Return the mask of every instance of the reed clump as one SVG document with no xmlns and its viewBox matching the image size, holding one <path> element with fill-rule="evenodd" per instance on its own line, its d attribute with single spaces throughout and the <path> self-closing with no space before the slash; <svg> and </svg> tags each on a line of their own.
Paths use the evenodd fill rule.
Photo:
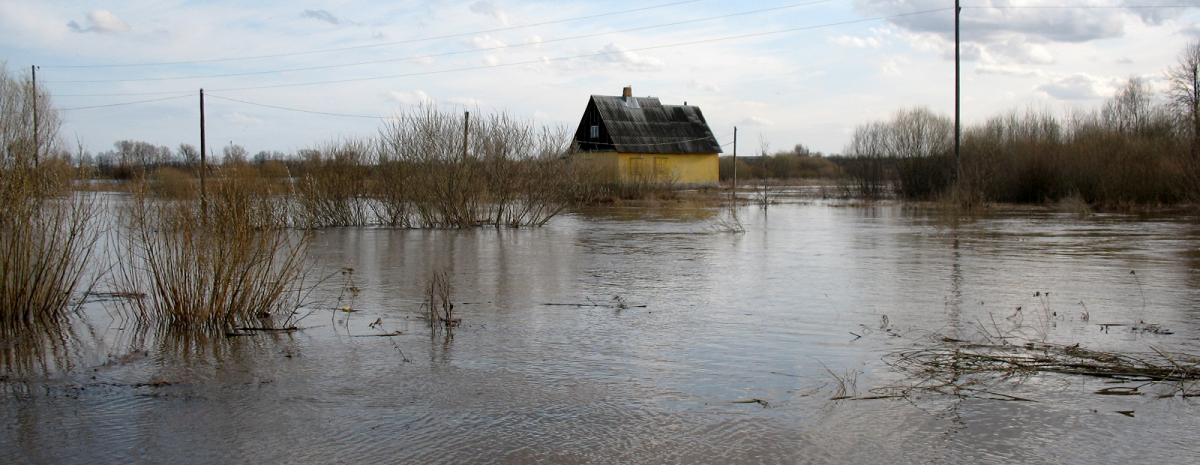
<svg viewBox="0 0 1200 465">
<path fill-rule="evenodd" d="M 268 327 L 275 315 L 288 315 L 298 306 L 311 236 L 310 230 L 294 228 L 289 200 L 279 192 L 279 185 L 262 179 L 257 170 L 247 166 L 226 166 L 209 179 L 205 196 L 198 193 L 176 198 L 154 198 L 143 182 L 134 187 L 132 197 L 122 212 L 123 225 L 114 285 L 125 292 L 144 294 L 142 298 L 124 300 L 123 307 L 140 323 L 178 328 L 228 330 L 241 326 Z"/>
</svg>

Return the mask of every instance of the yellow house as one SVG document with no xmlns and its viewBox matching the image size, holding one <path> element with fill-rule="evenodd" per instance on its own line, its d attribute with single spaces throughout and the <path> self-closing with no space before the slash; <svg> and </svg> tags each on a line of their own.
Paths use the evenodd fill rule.
<svg viewBox="0 0 1200 465">
<path fill-rule="evenodd" d="M 620 180 L 626 182 L 641 181 L 668 182 L 686 186 L 717 186 L 719 171 L 718 155 L 722 150 L 698 107 L 685 105 L 662 105 L 658 98 L 650 97 L 643 98 L 633 97 L 631 87 L 624 87 L 622 96 L 592 95 L 575 135 L 576 158 L 599 164 L 617 175 Z"/>
</svg>

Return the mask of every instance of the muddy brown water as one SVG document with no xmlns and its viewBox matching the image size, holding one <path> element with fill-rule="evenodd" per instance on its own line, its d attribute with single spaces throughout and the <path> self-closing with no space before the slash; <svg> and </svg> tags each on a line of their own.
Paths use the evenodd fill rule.
<svg viewBox="0 0 1200 465">
<path fill-rule="evenodd" d="M 829 373 L 855 375 L 858 394 L 898 381 L 880 360 L 888 351 L 911 346 L 928 334 L 969 335 L 984 321 L 1008 322 L 1020 306 L 1031 336 L 1103 350 L 1200 352 L 1200 219 L 1193 216 L 1094 215 L 1086 218 L 1047 211 L 1003 210 L 955 223 L 934 212 L 894 205 L 851 206 L 817 202 L 742 209 L 746 235 L 714 233 L 710 226 L 717 211 L 703 208 L 609 208 L 569 213 L 535 230 L 419 231 L 339 227 L 319 232 L 312 247 L 317 270 L 352 267 L 356 300 L 337 302 L 339 283 L 323 289 L 324 300 L 298 332 L 211 340 L 177 335 L 138 339 L 99 301 L 86 305 L 68 370 L 39 375 L 11 374 L 2 384 L 0 460 L 5 463 L 88 462 L 269 463 L 320 462 L 422 463 L 629 462 L 767 463 L 896 462 L 1193 463 L 1200 454 L 1200 406 L 1192 399 L 1094 395 L 1104 380 L 1052 375 L 1028 378 L 1013 389 L 1036 403 L 933 396 L 903 400 L 830 401 L 838 384 Z M 420 318 L 424 287 L 435 270 L 451 275 L 456 315 L 464 322 L 452 335 L 431 332 Z M 1099 325 L 1144 323 L 1167 329 L 1163 334 Z M 1045 326 L 1033 325 L 1037 311 L 1054 316 Z M 368 336 L 397 330 L 399 337 Z M 345 303 L 354 313 L 335 311 Z"/>
</svg>

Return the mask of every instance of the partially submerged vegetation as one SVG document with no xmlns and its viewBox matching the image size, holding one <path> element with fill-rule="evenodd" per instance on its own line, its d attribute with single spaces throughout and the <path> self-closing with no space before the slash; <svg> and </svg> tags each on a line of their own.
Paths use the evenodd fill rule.
<svg viewBox="0 0 1200 465">
<path fill-rule="evenodd" d="M 34 368 L 50 357 L 53 361 L 63 354 L 69 332 L 67 319 L 71 304 L 80 298 L 80 287 L 87 277 L 87 267 L 99 236 L 97 221 L 99 203 L 92 194 L 77 194 L 71 191 L 74 170 L 52 155 L 58 152 L 57 135 L 61 122 L 45 95 L 32 96 L 31 81 L 11 78 L 0 62 L 0 206 L 0 305 L 0 366 Z M 35 111 L 39 117 L 38 125 L 32 124 Z"/>
<path fill-rule="evenodd" d="M 122 211 L 121 242 L 118 247 L 114 287 L 128 293 L 145 294 L 140 298 L 122 300 L 132 317 L 145 324 L 163 324 L 185 328 L 207 328 L 224 331 L 243 326 L 270 326 L 275 316 L 288 315 L 298 307 L 310 236 L 309 230 L 292 228 L 287 199 L 274 194 L 278 187 L 249 170 L 233 167 L 223 171 L 221 177 L 209 179 L 207 196 L 202 197 L 194 192 L 181 198 L 152 199 L 145 185 L 138 186 Z"/>
<path fill-rule="evenodd" d="M 934 393 L 946 395 L 1027 401 L 1032 400 L 1004 392 L 1006 383 L 1019 383 L 1034 377 L 1049 374 L 1084 376 L 1109 380 L 1120 384 L 1098 389 L 1094 393 L 1105 395 L 1142 395 L 1200 397 L 1200 358 L 1193 355 L 1160 351 L 1136 354 L 1090 350 L 1077 344 L 1067 345 L 1030 341 L 1014 344 L 987 338 L 976 341 L 962 340 L 936 334 L 925 339 L 923 346 L 891 352 L 883 359 L 888 366 L 906 376 L 905 382 L 875 391 L 880 394 L 905 397 Z"/>
</svg>

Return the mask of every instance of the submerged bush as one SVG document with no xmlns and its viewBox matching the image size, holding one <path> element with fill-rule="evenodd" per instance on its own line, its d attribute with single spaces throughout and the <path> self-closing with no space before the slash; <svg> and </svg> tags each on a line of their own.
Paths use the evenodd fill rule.
<svg viewBox="0 0 1200 465">
<path fill-rule="evenodd" d="M 311 234 L 305 229 L 293 229 L 288 199 L 275 193 L 276 187 L 257 176 L 257 169 L 233 167 L 221 171 L 221 176 L 209 179 L 207 196 L 194 195 L 172 199 L 156 199 L 149 196 L 145 185 L 138 185 L 122 214 L 122 241 L 115 285 L 124 292 L 145 297 L 124 301 L 132 317 L 143 323 L 189 328 L 208 328 L 226 330 L 239 326 L 264 326 L 275 315 L 287 315 L 297 307 Z"/>
<path fill-rule="evenodd" d="M 29 81 L 12 78 L 0 62 L 0 178 L 0 330 L 7 339 L 30 329 L 35 325 L 57 325 L 65 315 L 68 306 L 85 274 L 85 268 L 99 235 L 95 224 L 99 205 L 93 195 L 71 192 L 75 172 L 57 156 L 57 133 L 61 122 L 49 103 L 49 96 L 39 92 L 36 105 L 30 97 L 32 89 Z M 39 120 L 36 135 L 32 121 L 35 110 Z"/>
<path fill-rule="evenodd" d="M 540 226 L 565 208 L 574 197 L 572 164 L 564 156 L 569 145 L 569 134 L 563 129 L 537 128 L 530 123 L 502 113 L 473 118 L 467 124 L 462 116 L 426 107 L 399 116 L 381 130 L 376 175 L 372 180 L 372 192 L 378 214 L 384 224 L 401 227 L 447 228 Z"/>
</svg>

